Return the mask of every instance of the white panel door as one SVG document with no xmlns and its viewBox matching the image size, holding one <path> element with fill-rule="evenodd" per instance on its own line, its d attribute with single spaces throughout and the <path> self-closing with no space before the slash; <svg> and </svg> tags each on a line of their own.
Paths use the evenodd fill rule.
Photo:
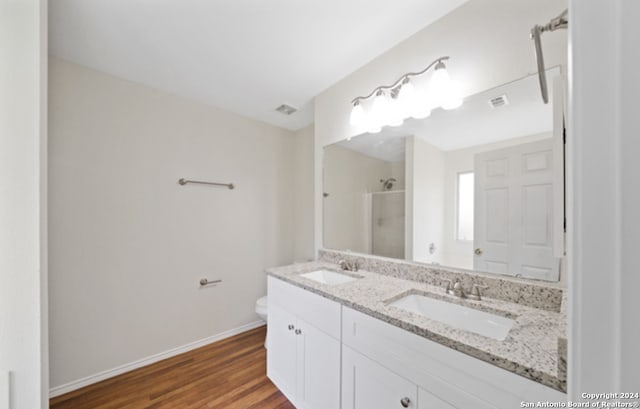
<svg viewBox="0 0 640 409">
<path fill-rule="evenodd" d="M 342 409 L 388 409 L 417 408 L 417 385 L 401 377 L 348 347 L 343 346 L 342 379 Z"/>
<path fill-rule="evenodd" d="M 500 274 L 509 274 L 513 268 L 510 264 L 509 249 L 510 232 L 508 227 L 512 222 L 509 217 L 510 199 L 510 176 L 513 171 L 508 152 L 501 150 L 475 156 L 474 168 L 475 189 L 474 210 L 474 247 L 483 253 L 479 255 L 477 250 L 474 259 L 474 269 Z"/>
<path fill-rule="evenodd" d="M 297 339 L 295 334 L 296 316 L 284 310 L 270 301 L 268 308 L 268 347 L 267 354 L 267 375 L 271 380 L 283 393 L 290 400 L 295 400 L 296 388 L 297 355 L 296 357 Z"/>
<path fill-rule="evenodd" d="M 552 138 L 476 155 L 474 164 L 475 182 L 474 246 L 476 250 L 474 258 L 474 269 L 482 271 L 547 280 L 558 280 L 560 260 L 554 256 L 554 220 L 561 220 L 558 216 L 554 216 L 554 159 Z"/>
<path fill-rule="evenodd" d="M 340 409 L 340 342 L 311 325 L 299 319 L 297 329 L 296 327 L 298 367 L 296 403 L 300 409 Z"/>
</svg>

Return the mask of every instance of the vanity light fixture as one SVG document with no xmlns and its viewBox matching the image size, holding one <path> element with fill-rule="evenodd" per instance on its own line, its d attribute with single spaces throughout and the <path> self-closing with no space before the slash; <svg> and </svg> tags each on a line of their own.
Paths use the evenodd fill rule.
<svg viewBox="0 0 640 409">
<path fill-rule="evenodd" d="M 379 132 L 383 126 L 400 126 L 405 119 L 410 117 L 420 119 L 428 117 L 433 108 L 440 107 L 448 110 L 458 108 L 463 101 L 459 84 L 451 80 L 447 71 L 444 61 L 449 60 L 448 55 L 437 59 L 421 71 L 402 75 L 397 81 L 390 85 L 377 87 L 368 96 L 360 96 L 352 100 L 353 106 L 349 120 L 350 124 L 364 131 L 371 133 Z M 430 68 L 434 68 L 432 76 L 427 87 L 420 87 L 414 80 L 426 73 Z M 366 110 L 364 103 L 369 105 Z M 372 102 L 368 102 L 371 98 Z"/>
</svg>

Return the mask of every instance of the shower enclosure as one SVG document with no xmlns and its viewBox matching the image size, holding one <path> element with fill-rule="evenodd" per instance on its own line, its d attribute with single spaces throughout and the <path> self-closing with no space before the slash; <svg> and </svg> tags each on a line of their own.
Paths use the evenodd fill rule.
<svg viewBox="0 0 640 409">
<path fill-rule="evenodd" d="M 369 205 L 371 218 L 370 229 L 370 252 L 375 255 L 396 258 L 405 258 L 404 240 L 405 236 L 405 190 L 395 190 L 393 191 L 374 192 L 368 194 L 369 198 Z"/>
</svg>

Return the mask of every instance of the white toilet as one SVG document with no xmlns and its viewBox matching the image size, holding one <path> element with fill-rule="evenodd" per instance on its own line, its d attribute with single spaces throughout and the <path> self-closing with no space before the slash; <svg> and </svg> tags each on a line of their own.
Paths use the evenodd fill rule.
<svg viewBox="0 0 640 409">
<path fill-rule="evenodd" d="M 256 301 L 256 305 L 255 310 L 257 314 L 260 318 L 266 322 L 267 320 L 267 296 L 265 296 L 260 298 Z"/>
<path fill-rule="evenodd" d="M 267 322 L 268 306 L 268 301 L 267 296 L 266 296 L 259 298 L 256 302 L 255 311 L 260 318 L 266 322 Z M 265 339 L 265 348 L 267 348 L 267 339 Z"/>
</svg>

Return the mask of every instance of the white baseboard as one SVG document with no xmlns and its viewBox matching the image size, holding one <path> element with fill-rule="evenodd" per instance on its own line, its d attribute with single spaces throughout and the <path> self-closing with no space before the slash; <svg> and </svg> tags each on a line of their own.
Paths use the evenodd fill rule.
<svg viewBox="0 0 640 409">
<path fill-rule="evenodd" d="M 51 398 L 65 394 L 81 388 L 145 366 L 189 351 L 216 342 L 261 326 L 266 324 L 262 319 L 242 326 L 175 348 L 111 369 L 92 375 L 58 386 L 50 388 L 49 393 L 49 397 Z"/>
</svg>

